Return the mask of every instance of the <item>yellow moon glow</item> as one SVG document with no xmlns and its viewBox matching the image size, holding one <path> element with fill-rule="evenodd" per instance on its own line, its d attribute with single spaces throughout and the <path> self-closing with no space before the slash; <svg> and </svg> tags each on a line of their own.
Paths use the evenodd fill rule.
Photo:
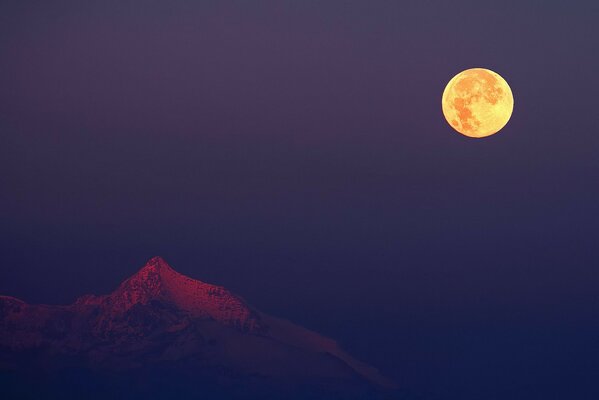
<svg viewBox="0 0 599 400">
<path fill-rule="evenodd" d="M 473 68 L 461 72 L 452 78 L 447 85 L 442 96 L 442 109 L 447 122 L 458 132 L 468 137 L 481 138 L 495 134 L 505 126 L 512 115 L 514 102 L 512 91 L 507 82 L 498 74 L 490 70 L 481 68 Z"/>
</svg>

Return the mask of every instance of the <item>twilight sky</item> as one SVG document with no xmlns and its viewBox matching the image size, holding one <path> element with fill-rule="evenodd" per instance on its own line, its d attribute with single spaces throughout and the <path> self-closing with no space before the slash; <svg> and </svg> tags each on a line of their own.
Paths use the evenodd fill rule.
<svg viewBox="0 0 599 400">
<path fill-rule="evenodd" d="M 179 272 L 232 289 L 263 311 L 286 318 L 337 339 L 351 353 L 376 366 L 411 391 L 445 399 L 596 399 L 599 395 L 599 184 L 599 1 L 271 1 L 267 2 L 164 0 L 47 1 L 3 0 L 0 8 L 0 292 L 32 302 L 69 303 L 80 294 L 108 292 L 155 254 L 165 257 Z M 439 105 L 444 86 L 455 73 L 470 67 L 490 67 L 510 83 L 516 101 L 513 117 L 503 132 L 481 141 L 461 137 L 446 124 Z"/>
</svg>

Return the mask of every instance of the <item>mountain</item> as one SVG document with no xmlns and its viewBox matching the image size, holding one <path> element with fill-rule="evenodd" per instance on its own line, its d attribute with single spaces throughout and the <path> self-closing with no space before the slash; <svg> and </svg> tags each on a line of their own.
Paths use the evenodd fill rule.
<svg viewBox="0 0 599 400">
<path fill-rule="evenodd" d="M 66 306 L 30 305 L 13 297 L 0 296 L 0 383 L 16 398 L 121 398 L 193 398 L 209 395 L 209 399 L 227 398 L 375 398 L 388 395 L 393 385 L 373 368 L 358 361 L 345 352 L 332 340 L 287 321 L 264 314 L 247 304 L 243 299 L 224 288 L 189 278 L 175 271 L 161 257 L 155 257 L 111 293 L 103 296 L 86 295 Z"/>
</svg>

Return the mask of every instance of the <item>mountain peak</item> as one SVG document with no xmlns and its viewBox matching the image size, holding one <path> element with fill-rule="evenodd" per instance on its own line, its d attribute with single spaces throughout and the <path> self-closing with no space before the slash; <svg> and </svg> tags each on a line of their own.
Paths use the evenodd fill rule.
<svg viewBox="0 0 599 400">
<path fill-rule="evenodd" d="M 155 256 L 150 259 L 142 268 L 142 270 L 147 269 L 154 269 L 158 271 L 165 269 L 174 271 L 172 267 L 168 264 L 166 260 L 160 256 Z"/>
<path fill-rule="evenodd" d="M 145 305 L 153 301 L 158 301 L 171 304 L 181 311 L 195 317 L 204 317 L 213 319 L 221 323 L 246 331 L 257 331 L 263 328 L 259 315 L 255 312 L 240 298 L 223 287 L 210 284 L 190 278 L 177 272 L 162 258 L 158 256 L 152 258 L 136 273 L 125 281 L 112 293 L 104 296 L 88 296 L 78 299 L 78 304 L 94 304 L 109 308 L 116 313 L 122 313 L 137 305 Z"/>
<path fill-rule="evenodd" d="M 188 278 L 173 269 L 161 256 L 155 256 L 148 261 L 141 269 L 122 283 L 117 290 L 136 291 L 142 291 L 152 297 L 158 297 L 163 294 L 163 290 L 167 281 L 175 281 Z"/>
</svg>

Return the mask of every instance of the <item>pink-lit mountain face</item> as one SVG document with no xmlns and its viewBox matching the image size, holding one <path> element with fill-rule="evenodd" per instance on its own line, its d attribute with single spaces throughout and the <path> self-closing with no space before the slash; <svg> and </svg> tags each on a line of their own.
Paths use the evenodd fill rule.
<svg viewBox="0 0 599 400">
<path fill-rule="evenodd" d="M 228 385 L 245 387 L 249 378 L 251 388 L 271 382 L 283 386 L 306 385 L 343 387 L 347 383 L 359 387 L 379 388 L 391 386 L 376 370 L 354 359 L 338 347 L 334 341 L 284 320 L 272 317 L 253 309 L 242 299 L 224 288 L 189 278 L 176 272 L 161 258 L 155 257 L 134 275 L 125 281 L 112 293 L 102 296 L 85 295 L 69 306 L 30 305 L 13 297 L 0 297 L 0 371 L 42 370 L 51 371 L 79 368 L 99 374 L 118 371 L 128 373 L 152 368 L 152 374 L 162 370 L 178 370 L 176 377 L 188 374 L 200 381 L 221 382 L 224 388 Z"/>
<path fill-rule="evenodd" d="M 248 307 L 241 299 L 222 287 L 208 284 L 192 279 L 180 274 L 174 270 L 160 257 L 154 257 L 141 270 L 121 284 L 113 293 L 105 296 L 85 296 L 78 299 L 75 304 L 80 306 L 93 305 L 98 306 L 105 311 L 109 319 L 100 321 L 97 327 L 97 332 L 110 331 L 110 316 L 121 315 L 139 305 L 146 305 L 154 301 L 158 301 L 171 305 L 191 318 L 208 318 L 227 326 L 232 327 L 244 332 L 257 333 L 262 329 L 259 316 Z"/>
</svg>

